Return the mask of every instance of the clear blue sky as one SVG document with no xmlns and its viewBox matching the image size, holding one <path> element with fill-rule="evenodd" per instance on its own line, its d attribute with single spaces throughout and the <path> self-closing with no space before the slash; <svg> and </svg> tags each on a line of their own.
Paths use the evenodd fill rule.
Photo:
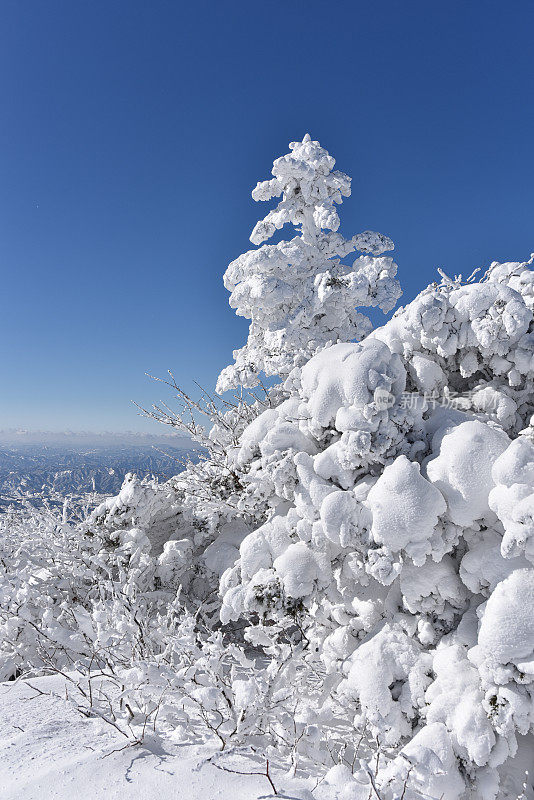
<svg viewBox="0 0 534 800">
<path fill-rule="evenodd" d="M 272 159 L 287 152 L 288 142 L 309 132 L 334 154 L 339 168 L 353 176 L 353 195 L 341 208 L 343 233 L 350 235 L 370 227 L 394 238 L 405 302 L 434 277 L 436 266 L 464 274 L 493 260 L 526 259 L 534 248 L 534 4 L 530 2 L 331 1 L 303 0 L 180 2 L 122 0 L 1 0 L 0 7 L 0 261 L 2 300 L 0 319 L 0 428 L 154 430 L 130 406 L 131 398 L 147 404 L 167 395 L 144 376 L 145 371 L 161 375 L 170 367 L 187 389 L 195 378 L 209 388 L 246 336 L 247 322 L 233 315 L 221 279 L 227 263 L 249 247 L 248 234 L 266 206 L 254 203 L 249 195 L 257 180 L 269 177 Z"/>
</svg>

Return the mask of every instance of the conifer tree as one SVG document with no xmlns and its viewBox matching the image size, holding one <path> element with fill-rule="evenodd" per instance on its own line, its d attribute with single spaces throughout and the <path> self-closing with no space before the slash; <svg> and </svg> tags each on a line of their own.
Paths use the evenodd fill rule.
<svg viewBox="0 0 534 800">
<path fill-rule="evenodd" d="M 338 231 L 340 221 L 336 206 L 351 194 L 351 178 L 334 168 L 336 160 L 307 134 L 302 141 L 290 143 L 290 153 L 274 161 L 271 180 L 259 182 L 252 193 L 253 200 L 265 201 L 281 197 L 279 204 L 255 225 L 250 240 L 260 248 L 244 253 L 229 265 L 224 277 L 225 287 L 231 292 L 230 303 L 238 315 L 251 319 L 247 344 L 233 353 L 234 363 L 221 372 L 217 386 L 219 394 L 238 385 L 249 387 L 257 385 L 260 373 L 285 378 L 295 366 L 301 366 L 317 351 L 336 342 L 363 338 L 371 330 L 371 322 L 357 307 L 379 306 L 386 314 L 393 308 L 401 293 L 396 276 L 397 266 L 391 257 L 382 255 L 395 247 L 390 239 L 378 233 L 366 231 L 347 240 Z M 292 224 L 297 232 L 293 239 L 272 244 L 262 244 L 286 224 Z M 350 267 L 343 264 L 343 259 L 356 250 L 362 253 Z"/>
</svg>

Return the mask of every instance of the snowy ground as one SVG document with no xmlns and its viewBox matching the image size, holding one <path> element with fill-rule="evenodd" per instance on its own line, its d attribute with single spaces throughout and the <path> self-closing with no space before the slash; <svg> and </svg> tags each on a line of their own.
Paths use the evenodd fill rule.
<svg viewBox="0 0 534 800">
<path fill-rule="evenodd" d="M 266 777 L 230 774 L 209 764 L 198 767 L 212 751 L 203 746 L 184 745 L 168 739 L 146 737 L 142 745 L 124 748 L 125 738 L 107 724 L 95 719 L 87 719 L 77 711 L 74 703 L 65 696 L 69 685 L 61 676 L 35 678 L 27 682 L 0 684 L 0 795 L 3 800 L 94 800 L 207 800 L 255 800 L 275 797 Z M 302 785 L 274 775 L 279 796 L 296 800 L 325 800 L 336 797 L 327 786 L 310 793 Z M 242 763 L 237 765 L 245 772 L 263 768 L 261 764 Z"/>
</svg>

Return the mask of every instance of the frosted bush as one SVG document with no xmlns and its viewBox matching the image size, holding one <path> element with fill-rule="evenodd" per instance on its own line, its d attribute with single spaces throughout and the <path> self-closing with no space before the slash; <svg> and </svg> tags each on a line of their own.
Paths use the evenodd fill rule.
<svg viewBox="0 0 534 800">
<path fill-rule="evenodd" d="M 126 608 L 140 586 L 145 587 L 150 581 L 151 564 L 142 547 L 142 537 L 130 531 L 128 542 L 116 547 L 100 537 L 84 533 L 80 524 L 66 522 L 60 514 L 45 508 L 38 510 L 28 507 L 22 512 L 10 512 L 0 517 L 0 674 L 3 680 L 12 679 L 29 671 L 38 671 L 48 668 L 70 668 L 76 663 L 89 664 L 95 655 L 99 637 L 97 621 L 93 614 L 97 608 L 100 615 L 105 607 L 112 625 L 119 626 L 118 610 Z M 129 658 L 131 654 L 126 637 L 122 636 L 122 648 L 115 651 L 114 659 Z"/>
<path fill-rule="evenodd" d="M 239 561 L 222 576 L 222 621 L 245 619 L 273 637 L 300 634 L 328 676 L 330 697 L 342 697 L 354 707 L 354 734 L 375 735 L 385 749 L 376 782 L 381 797 L 399 796 L 405 791 L 460 800 L 516 797 L 522 788 L 507 774 L 525 740 L 534 748 L 534 662 L 531 600 L 534 520 L 534 450 L 531 420 L 534 412 L 532 282 L 531 262 L 493 265 L 479 283 L 444 277 L 360 343 L 339 343 L 323 349 L 288 378 L 289 399 L 269 413 L 268 424 L 254 423 L 244 433 L 234 458 L 248 468 L 251 484 L 269 484 L 273 446 L 278 445 L 278 460 L 294 463 L 282 492 L 275 488 L 267 521 L 242 540 Z"/>
</svg>

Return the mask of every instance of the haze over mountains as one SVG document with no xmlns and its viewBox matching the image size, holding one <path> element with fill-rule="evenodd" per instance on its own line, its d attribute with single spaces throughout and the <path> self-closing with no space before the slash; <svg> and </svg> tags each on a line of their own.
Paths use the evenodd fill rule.
<svg viewBox="0 0 534 800">
<path fill-rule="evenodd" d="M 59 445 L 70 445 L 75 447 L 90 446 L 120 445 L 143 446 L 170 444 L 175 447 L 191 447 L 191 442 L 187 437 L 171 432 L 157 434 L 127 431 L 121 432 L 110 432 L 106 431 L 96 432 L 85 431 L 75 432 L 67 430 L 58 432 L 21 429 L 6 429 L 0 431 L 0 446 L 26 444 Z"/>
</svg>

